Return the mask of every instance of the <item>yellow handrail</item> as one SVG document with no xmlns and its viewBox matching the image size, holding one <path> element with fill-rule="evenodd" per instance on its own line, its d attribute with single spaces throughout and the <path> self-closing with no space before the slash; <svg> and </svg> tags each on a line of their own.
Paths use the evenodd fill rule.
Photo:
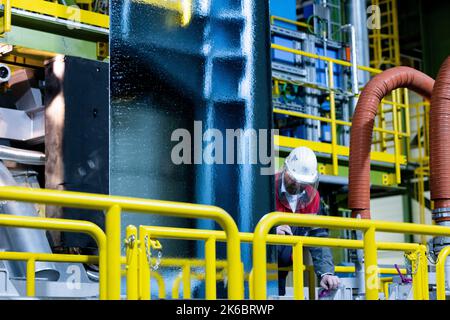
<svg viewBox="0 0 450 320">
<path fill-rule="evenodd" d="M 364 248 L 363 241 L 357 240 L 292 236 L 286 236 L 267 234 L 267 244 L 290 245 L 298 246 L 294 251 L 297 263 L 293 263 L 294 267 L 294 275 L 296 292 L 295 299 L 302 299 L 303 295 L 303 275 L 299 272 L 305 268 L 301 258 L 300 248 L 303 246 L 320 246 L 340 248 L 345 248 L 360 249 Z M 141 226 L 142 233 L 147 234 L 159 239 L 200 240 L 207 241 L 212 239 L 219 241 L 225 241 L 226 237 L 223 231 L 181 228 L 149 226 Z M 420 244 L 410 243 L 400 243 L 380 242 L 376 244 L 378 250 L 396 250 L 413 253 L 420 249 Z M 241 242 L 246 243 L 254 243 L 254 233 L 239 233 Z M 393 268 L 377 268 L 380 273 L 395 274 L 398 272 Z M 207 299 L 215 299 L 215 280 L 209 280 L 214 288 L 211 292 L 207 293 Z M 250 297 L 252 297 L 254 292 L 252 283 L 253 273 L 253 269 L 249 275 L 249 283 Z M 336 267 L 337 272 L 354 272 L 354 267 L 340 267 Z M 428 284 L 422 283 L 423 277 L 422 279 L 413 281 L 413 286 L 428 286 Z M 417 299 L 422 299 L 424 290 L 422 288 L 416 295 Z M 426 272 L 426 265 L 422 264 L 420 275 Z M 208 281 L 208 272 L 213 272 L 206 270 L 206 281 Z M 205 260 L 206 265 L 210 264 L 209 260 Z M 183 279 L 180 274 L 180 281 Z M 264 260 L 264 269 L 266 265 Z"/>
<path fill-rule="evenodd" d="M 106 235 L 108 239 L 107 253 L 108 263 L 108 299 L 120 299 L 121 263 L 121 241 L 120 237 L 121 221 L 121 210 L 147 214 L 164 215 L 187 218 L 211 219 L 217 222 L 224 230 L 227 235 L 227 259 L 229 271 L 229 277 L 228 294 L 230 299 L 243 299 L 243 272 L 241 265 L 239 231 L 232 217 L 221 208 L 212 206 L 175 202 L 154 200 L 86 193 L 18 187 L 0 187 L 0 199 L 21 201 L 76 208 L 106 210 Z"/>
<path fill-rule="evenodd" d="M 377 249 L 380 249 L 375 240 L 375 231 L 386 232 L 424 234 L 436 236 L 450 236 L 450 228 L 439 226 L 421 225 L 410 223 L 402 223 L 334 217 L 329 217 L 305 215 L 295 215 L 278 212 L 274 212 L 264 216 L 255 228 L 253 244 L 253 255 L 255 299 L 266 299 L 266 283 L 267 271 L 265 268 L 266 260 L 266 246 L 269 237 L 268 234 L 272 227 L 283 224 L 312 227 L 321 227 L 335 229 L 347 229 L 363 231 L 364 235 L 363 239 L 365 258 L 365 266 L 366 298 L 370 300 L 378 299 L 378 282 Z M 422 270 L 419 276 L 421 287 L 424 287 L 428 280 L 427 274 L 423 273 L 423 263 L 426 263 L 422 256 L 421 260 Z M 425 249 L 423 245 L 418 245 L 419 251 L 423 253 Z M 422 296 L 426 298 L 426 293 L 421 290 Z M 336 243 L 344 241 L 339 239 L 335 240 Z"/>
<path fill-rule="evenodd" d="M 90 222 L 85 221 L 62 219 L 19 216 L 0 214 L 0 226 L 5 227 L 16 227 L 37 229 L 54 230 L 69 232 L 85 233 L 89 235 L 96 241 L 99 252 L 99 256 L 74 255 L 41 253 L 21 252 L 0 252 L 0 260 L 18 260 L 27 262 L 27 296 L 35 296 L 35 261 L 52 262 L 69 262 L 92 263 L 99 263 L 99 295 L 100 299 L 106 299 L 107 295 L 107 266 L 106 247 L 107 245 L 105 233 L 96 225 Z"/>
<path fill-rule="evenodd" d="M 270 19 L 271 20 L 271 24 L 274 24 L 275 21 L 279 21 L 291 24 L 296 26 L 308 28 L 312 27 L 314 27 L 306 23 L 292 20 L 284 18 L 285 17 L 276 16 L 272 15 Z"/>
</svg>

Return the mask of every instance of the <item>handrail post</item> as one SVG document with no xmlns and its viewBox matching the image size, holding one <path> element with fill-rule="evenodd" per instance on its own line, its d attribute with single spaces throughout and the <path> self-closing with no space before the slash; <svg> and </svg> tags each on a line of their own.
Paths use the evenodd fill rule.
<svg viewBox="0 0 450 320">
<path fill-rule="evenodd" d="M 146 238 L 150 239 L 150 234 L 145 228 L 141 226 L 139 230 L 139 279 L 140 295 L 140 299 L 145 300 L 151 300 L 151 277 L 154 273 L 150 271 L 150 265 L 148 260 L 145 246 Z"/>
<path fill-rule="evenodd" d="M 108 299 L 113 300 L 119 300 L 121 293 L 121 265 L 120 261 L 121 257 L 121 241 L 120 237 L 121 223 L 121 208 L 117 205 L 112 205 L 107 211 L 105 220 L 106 230 L 106 234 L 108 241 L 107 245 L 108 273 Z"/>
<path fill-rule="evenodd" d="M 429 287 L 428 266 L 428 262 L 426 254 L 426 249 L 427 249 L 425 245 L 420 245 L 419 248 L 419 262 L 420 270 L 419 270 L 422 274 L 422 298 L 425 300 L 429 300 Z"/>
<path fill-rule="evenodd" d="M 185 263 L 182 268 L 182 273 L 183 293 L 183 299 L 191 299 L 191 266 L 189 263 Z"/>
<path fill-rule="evenodd" d="M 216 300 L 216 237 L 209 237 L 205 242 L 205 282 L 206 300 Z"/>
<path fill-rule="evenodd" d="M 437 296 L 437 300 L 446 300 L 446 288 L 445 269 L 445 265 L 447 258 L 450 254 L 450 246 L 445 246 L 440 252 L 438 256 L 436 267 L 436 276 Z"/>
<path fill-rule="evenodd" d="M 126 268 L 126 284 L 127 300 L 137 300 L 139 297 L 138 290 L 139 286 L 138 282 L 138 262 L 137 237 L 137 227 L 130 225 L 126 227 L 126 259 L 127 263 Z"/>
<path fill-rule="evenodd" d="M 365 282 L 366 300 L 378 300 L 379 296 L 379 281 L 377 259 L 377 248 L 375 236 L 375 228 L 376 227 L 372 226 L 364 231 L 364 254 L 365 278 Z"/>
<path fill-rule="evenodd" d="M 330 102 L 331 126 L 332 162 L 333 175 L 338 175 L 338 166 L 337 143 L 337 137 L 336 116 L 336 112 L 334 80 L 334 64 L 331 60 L 328 63 L 329 91 L 330 89 L 329 96 Z"/>
<path fill-rule="evenodd" d="M 28 297 L 34 297 L 35 295 L 35 258 L 31 258 L 27 260 L 26 269 L 26 274 L 27 276 L 26 281 L 26 293 Z"/>
<path fill-rule="evenodd" d="M 299 242 L 293 246 L 293 271 L 294 293 L 294 300 L 304 300 L 304 277 L 303 254 L 303 243 Z"/>
</svg>

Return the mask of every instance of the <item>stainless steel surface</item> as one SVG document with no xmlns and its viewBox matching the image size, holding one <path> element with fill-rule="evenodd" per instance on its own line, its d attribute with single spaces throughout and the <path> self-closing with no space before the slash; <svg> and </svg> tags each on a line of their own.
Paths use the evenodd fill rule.
<svg viewBox="0 0 450 320">
<path fill-rule="evenodd" d="M 0 159 L 5 160 L 14 161 L 22 164 L 35 165 L 45 165 L 45 154 L 41 152 L 21 149 L 0 145 Z"/>
</svg>

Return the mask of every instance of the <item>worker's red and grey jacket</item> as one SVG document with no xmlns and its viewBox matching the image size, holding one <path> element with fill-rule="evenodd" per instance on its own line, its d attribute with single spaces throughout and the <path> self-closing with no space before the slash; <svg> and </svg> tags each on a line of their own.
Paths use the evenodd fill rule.
<svg viewBox="0 0 450 320">
<path fill-rule="evenodd" d="M 308 249 L 312 258 L 315 272 L 320 277 L 325 274 L 334 274 L 334 264 L 332 254 L 330 248 L 324 247 L 309 247 Z M 285 195 L 282 191 L 281 172 L 275 175 L 276 191 L 276 210 L 280 212 L 287 212 L 292 213 Z M 329 237 L 328 229 L 320 228 L 299 227 L 291 226 L 291 229 L 294 235 L 300 236 L 323 237 Z M 303 209 L 297 208 L 296 214 L 313 214 L 326 215 L 326 212 L 321 204 L 319 191 L 317 192 L 315 197 L 311 203 Z M 292 246 L 278 246 L 278 267 L 288 267 L 292 265 Z M 280 271 L 279 274 L 279 295 L 285 295 L 285 282 L 288 272 Z"/>
</svg>

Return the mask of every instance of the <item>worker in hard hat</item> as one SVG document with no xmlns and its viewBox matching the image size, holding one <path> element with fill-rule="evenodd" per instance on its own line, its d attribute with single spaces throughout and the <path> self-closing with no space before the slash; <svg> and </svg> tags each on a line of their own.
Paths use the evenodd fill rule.
<svg viewBox="0 0 450 320">
<path fill-rule="evenodd" d="M 317 159 L 314 153 L 311 149 L 304 147 L 299 147 L 291 151 L 286 160 L 282 169 L 275 177 L 276 187 L 276 211 L 283 212 L 301 214 L 324 214 L 324 209 L 321 205 L 320 195 L 318 191 L 319 177 L 317 166 Z M 327 290 L 337 289 L 339 283 L 339 278 L 334 275 L 334 266 L 332 254 L 330 248 L 322 247 L 308 248 L 312 258 L 315 271 L 320 280 L 320 286 Z M 281 225 L 276 228 L 277 234 L 282 235 L 310 236 L 315 237 L 328 237 L 328 230 L 323 228 L 291 227 L 287 225 Z M 279 267 L 288 267 L 292 265 L 292 246 L 278 246 L 278 263 Z M 285 295 L 286 278 L 289 272 L 285 271 L 279 271 L 279 295 Z"/>
</svg>

